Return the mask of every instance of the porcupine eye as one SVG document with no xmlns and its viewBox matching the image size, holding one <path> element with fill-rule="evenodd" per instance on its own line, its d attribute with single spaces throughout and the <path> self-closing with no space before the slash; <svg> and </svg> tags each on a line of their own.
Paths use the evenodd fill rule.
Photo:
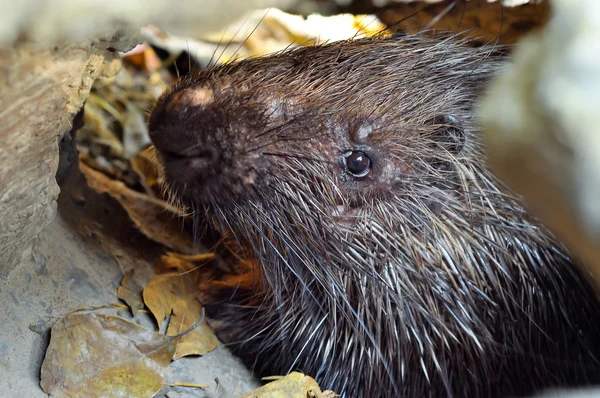
<svg viewBox="0 0 600 398">
<path fill-rule="evenodd" d="M 349 173 L 355 177 L 364 177 L 370 172 L 371 168 L 371 160 L 364 152 L 360 151 L 350 151 L 345 157 L 346 168 Z"/>
</svg>

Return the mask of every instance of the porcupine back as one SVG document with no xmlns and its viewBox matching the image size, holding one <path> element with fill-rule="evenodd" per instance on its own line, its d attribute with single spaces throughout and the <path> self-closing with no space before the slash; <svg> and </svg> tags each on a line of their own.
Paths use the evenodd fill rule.
<svg viewBox="0 0 600 398">
<path fill-rule="evenodd" d="M 598 298 L 561 246 L 526 213 L 515 196 L 502 187 L 486 168 L 482 145 L 473 118 L 473 106 L 486 81 L 501 68 L 502 61 L 490 55 L 490 48 L 466 48 L 454 38 L 432 39 L 410 36 L 390 39 L 364 39 L 296 49 L 281 54 L 211 68 L 177 82 L 161 96 L 150 116 L 150 129 L 172 197 L 194 210 L 196 218 L 220 232 L 232 254 L 252 265 L 244 275 L 222 277 L 203 286 L 203 300 L 218 335 L 261 376 L 301 370 L 346 397 L 445 396 L 497 396 L 528 393 L 544 387 L 598 382 Z"/>
</svg>

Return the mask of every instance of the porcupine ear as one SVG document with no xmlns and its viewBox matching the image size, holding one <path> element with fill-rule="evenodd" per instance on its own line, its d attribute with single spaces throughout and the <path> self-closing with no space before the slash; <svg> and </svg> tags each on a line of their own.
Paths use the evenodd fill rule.
<svg viewBox="0 0 600 398">
<path fill-rule="evenodd" d="M 465 132 L 458 118 L 447 114 L 441 114 L 435 116 L 431 121 L 435 132 L 429 137 L 449 152 L 456 155 L 461 152 L 465 144 L 466 138 Z"/>
</svg>

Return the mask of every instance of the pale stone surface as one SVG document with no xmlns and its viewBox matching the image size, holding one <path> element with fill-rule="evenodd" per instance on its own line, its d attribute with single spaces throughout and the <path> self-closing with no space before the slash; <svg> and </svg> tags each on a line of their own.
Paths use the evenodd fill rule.
<svg viewBox="0 0 600 398">
<path fill-rule="evenodd" d="M 0 46 L 13 43 L 21 35 L 25 35 L 31 41 L 47 44 L 65 40 L 76 41 L 106 36 L 121 26 L 137 28 L 147 24 L 155 24 L 170 32 L 193 37 L 214 31 L 238 18 L 250 10 L 274 6 L 284 8 L 294 3 L 294 0 L 176 0 L 147 0 L 143 1 L 133 0 L 28 0 L 10 1 L 0 1 Z"/>
<path fill-rule="evenodd" d="M 600 398 L 600 388 L 596 387 L 585 387 L 587 388 L 573 389 L 561 389 L 551 390 L 535 395 L 535 398 Z"/>
<path fill-rule="evenodd" d="M 120 43 L 130 47 L 130 43 L 100 41 L 74 46 L 59 46 L 46 50 L 34 49 L 23 43 L 11 49 L 0 50 L 0 280 L 6 279 L 31 241 L 53 218 L 56 207 L 55 200 L 60 192 L 54 178 L 58 164 L 58 143 L 63 134 L 70 129 L 71 120 L 83 104 L 96 77 L 104 70 L 103 65 L 106 58 L 111 56 L 106 47 L 119 48 Z"/>
<path fill-rule="evenodd" d="M 523 40 L 514 55 L 514 62 L 493 85 L 481 109 L 481 118 L 486 134 L 491 161 L 497 173 L 517 192 L 523 194 L 533 209 L 575 253 L 585 259 L 600 286 L 600 125 L 597 120 L 600 106 L 600 4 L 597 0 L 553 0 L 554 15 L 548 26 L 541 32 Z"/>
<path fill-rule="evenodd" d="M 381 7 L 391 3 L 407 3 L 416 2 L 439 3 L 445 0 L 373 0 L 374 5 Z M 487 0 L 487 2 L 491 3 L 499 1 L 505 6 L 512 7 L 530 3 L 531 4 L 539 3 L 544 0 Z M 341 4 L 347 4 L 350 0 L 337 0 L 335 1 Z M 476 0 L 470 0 L 473 1 L 478 1 Z"/>
</svg>

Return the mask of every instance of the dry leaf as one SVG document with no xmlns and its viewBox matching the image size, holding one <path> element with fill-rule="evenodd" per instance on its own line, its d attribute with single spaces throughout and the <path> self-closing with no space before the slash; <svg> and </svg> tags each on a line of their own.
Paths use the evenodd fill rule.
<svg viewBox="0 0 600 398">
<path fill-rule="evenodd" d="M 153 50 L 147 43 L 144 43 L 139 45 L 135 48 L 127 53 L 123 54 L 123 59 L 128 63 L 133 65 L 140 70 L 144 70 L 148 72 L 154 72 L 162 67 L 162 63 L 161 61 Z"/>
<path fill-rule="evenodd" d="M 155 151 L 153 146 L 149 146 L 143 150 L 131 159 L 131 168 L 138 176 L 143 187 L 147 194 L 156 197 L 159 192 L 160 194 L 159 177 L 159 171 L 157 165 L 153 160 Z"/>
<path fill-rule="evenodd" d="M 310 377 L 298 372 L 293 372 L 284 377 L 281 377 L 243 396 L 242 398 L 318 398 L 327 398 L 332 397 L 331 391 L 322 392 L 316 381 Z"/>
<path fill-rule="evenodd" d="M 191 236 L 182 229 L 179 217 L 180 213 L 166 202 L 135 191 L 127 187 L 123 182 L 111 179 L 105 175 L 89 167 L 80 161 L 79 166 L 87 181 L 90 188 L 100 193 L 107 193 L 121 204 L 139 231 L 151 239 L 181 253 L 191 253 L 193 245 Z"/>
<path fill-rule="evenodd" d="M 157 273 L 163 274 L 166 273 L 177 273 L 181 274 L 190 272 L 195 270 L 199 270 L 203 263 L 213 260 L 215 256 L 214 253 L 203 253 L 191 255 L 184 255 L 172 252 L 168 252 L 162 256 L 157 264 L 156 269 Z M 195 283 L 199 283 L 202 279 L 200 272 L 193 275 L 195 276 Z"/>
<path fill-rule="evenodd" d="M 136 312 L 144 308 L 144 305 L 142 301 L 142 292 L 143 288 L 135 278 L 134 275 L 134 269 L 132 269 L 127 272 L 123 278 L 119 287 L 117 293 L 118 298 L 124 301 L 129 307 L 133 316 L 135 316 Z"/>
<path fill-rule="evenodd" d="M 120 119 L 120 112 L 109 104 L 105 99 L 93 93 L 91 93 L 86 102 L 84 116 L 84 125 L 81 129 L 77 131 L 77 142 L 93 142 L 106 148 L 105 153 L 114 156 L 120 156 L 123 151 L 123 146 L 116 134 L 109 128 L 110 123 L 116 119 Z"/>
<path fill-rule="evenodd" d="M 184 337 L 180 340 L 172 359 L 175 360 L 188 355 L 203 355 L 215 349 L 220 344 L 211 328 L 207 324 L 203 324 L 195 330 Z M 197 320 L 198 312 L 202 308 L 194 296 L 194 305 L 188 305 L 191 303 L 179 301 L 173 310 L 167 331 L 167 336 L 174 336 L 193 326 Z"/>
<path fill-rule="evenodd" d="M 171 272 L 152 276 L 143 291 L 144 302 L 156 319 L 159 326 L 171 313 L 171 317 L 166 335 L 173 336 L 178 334 L 183 330 L 187 329 L 199 319 L 202 309 L 201 305 L 196 298 L 198 294 L 198 280 L 199 270 L 188 272 L 195 266 L 173 256 L 162 256 L 161 261 L 163 269 L 174 268 L 182 270 L 183 272 Z M 181 339 L 173 358 L 177 359 L 189 355 L 204 355 L 217 347 L 219 343 L 209 325 L 203 324 Z"/>
<path fill-rule="evenodd" d="M 132 49 L 128 51 L 121 54 L 122 60 L 128 64 L 132 65 L 141 70 L 145 69 L 145 53 L 149 46 L 145 43 L 141 43 Z"/>
<path fill-rule="evenodd" d="M 128 170 L 123 168 L 122 162 L 117 159 L 111 159 L 104 156 L 103 155 L 91 156 L 87 153 L 81 152 L 79 155 L 79 162 L 85 164 L 95 170 L 100 172 L 112 180 L 118 180 L 123 182 L 127 185 L 132 186 L 138 182 L 129 175 L 128 174 Z"/>
<path fill-rule="evenodd" d="M 167 254 L 186 261 L 189 262 L 205 262 L 214 259 L 215 256 L 214 253 L 199 253 L 190 255 L 186 255 L 178 253 L 167 253 Z"/>
<path fill-rule="evenodd" d="M 163 380 L 162 373 L 170 362 L 177 344 L 172 338 L 151 331 L 122 318 L 97 314 L 71 314 L 58 321 L 52 328 L 51 340 L 41 370 L 41 387 L 47 393 L 57 397 L 79 397 L 83 396 L 110 397 L 152 397 L 162 388 Z"/>
</svg>

